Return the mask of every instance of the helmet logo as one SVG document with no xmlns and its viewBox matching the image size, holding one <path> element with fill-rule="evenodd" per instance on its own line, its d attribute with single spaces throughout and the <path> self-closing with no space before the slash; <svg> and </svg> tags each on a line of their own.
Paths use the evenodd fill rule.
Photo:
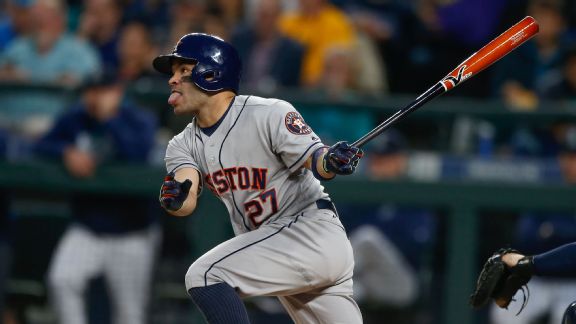
<svg viewBox="0 0 576 324">
<path fill-rule="evenodd" d="M 303 118 L 299 113 L 293 111 L 287 113 L 285 117 L 285 124 L 288 130 L 292 133 L 298 135 L 302 135 L 311 134 L 312 130 L 305 122 Z"/>
<path fill-rule="evenodd" d="M 223 60 L 222 53 L 219 49 L 209 56 L 211 57 L 213 61 L 217 62 L 219 64 L 223 64 Z"/>
</svg>

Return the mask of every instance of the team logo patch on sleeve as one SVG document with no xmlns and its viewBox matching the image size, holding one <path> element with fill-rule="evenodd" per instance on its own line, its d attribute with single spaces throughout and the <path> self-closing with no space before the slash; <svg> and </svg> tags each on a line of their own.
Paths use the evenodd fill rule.
<svg viewBox="0 0 576 324">
<path fill-rule="evenodd" d="M 305 122 L 303 118 L 299 113 L 295 112 L 288 112 L 285 117 L 285 124 L 288 130 L 292 133 L 298 135 L 302 135 L 311 134 L 312 130 Z"/>
</svg>

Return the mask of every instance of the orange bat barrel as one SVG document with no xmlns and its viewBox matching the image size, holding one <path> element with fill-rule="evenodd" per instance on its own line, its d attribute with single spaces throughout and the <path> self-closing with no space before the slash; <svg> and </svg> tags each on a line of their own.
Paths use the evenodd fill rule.
<svg viewBox="0 0 576 324">
<path fill-rule="evenodd" d="M 538 24 L 533 17 L 527 16 L 519 22 L 491 41 L 464 61 L 455 69 L 444 78 L 440 82 L 446 91 L 449 91 L 460 83 L 480 72 L 512 51 L 536 34 L 539 30 Z"/>
</svg>

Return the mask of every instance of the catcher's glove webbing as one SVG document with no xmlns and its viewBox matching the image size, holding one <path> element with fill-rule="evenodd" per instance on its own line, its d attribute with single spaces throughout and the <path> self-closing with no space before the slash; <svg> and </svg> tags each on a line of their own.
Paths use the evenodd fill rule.
<svg viewBox="0 0 576 324">
<path fill-rule="evenodd" d="M 513 267 L 508 267 L 502 260 L 502 256 L 508 253 L 520 253 L 512 249 L 501 249 L 495 253 L 486 261 L 478 278 L 475 290 L 470 297 L 470 305 L 475 308 L 479 308 L 483 306 L 491 299 L 501 308 L 507 308 L 518 290 L 522 290 L 524 297 L 523 302 L 518 314 L 524 309 L 529 297 L 529 291 L 526 285 L 533 275 L 533 261 L 531 256 L 526 256 L 519 260 L 517 264 Z"/>
</svg>

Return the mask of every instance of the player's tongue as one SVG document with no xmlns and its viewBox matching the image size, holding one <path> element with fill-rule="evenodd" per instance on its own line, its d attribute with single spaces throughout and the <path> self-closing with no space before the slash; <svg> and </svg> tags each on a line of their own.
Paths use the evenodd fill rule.
<svg viewBox="0 0 576 324">
<path fill-rule="evenodd" d="M 172 92 L 168 100 L 168 103 L 171 105 L 175 105 L 177 101 L 181 96 L 181 93 L 177 92 Z"/>
</svg>

